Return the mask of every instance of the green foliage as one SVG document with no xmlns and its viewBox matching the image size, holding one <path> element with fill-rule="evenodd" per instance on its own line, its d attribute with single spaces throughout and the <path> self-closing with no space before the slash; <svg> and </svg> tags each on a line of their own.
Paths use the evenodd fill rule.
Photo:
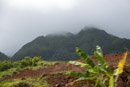
<svg viewBox="0 0 130 87">
<path fill-rule="evenodd" d="M 0 71 L 0 78 L 1 78 L 5 76 L 11 75 L 15 72 L 17 72 L 17 68 L 11 68 L 5 71 Z"/>
<path fill-rule="evenodd" d="M 35 66 L 36 66 L 38 62 L 42 60 L 41 57 L 33 57 L 32 60 L 32 65 Z"/>
<path fill-rule="evenodd" d="M 88 55 L 87 55 L 78 48 L 76 50 L 77 53 L 82 59 L 86 64 L 90 64 L 86 66 L 92 67 L 96 66 L 95 65 L 91 59 L 90 59 Z"/>
<path fill-rule="evenodd" d="M 94 64 L 94 62 L 92 61 L 92 59 L 82 51 L 79 48 L 76 49 L 77 54 L 81 57 L 82 60 L 84 61 L 84 63 L 78 62 L 77 61 L 71 61 L 69 63 L 74 64 L 74 65 L 78 65 L 78 66 L 83 67 L 87 70 L 85 72 L 79 73 L 78 72 L 68 72 L 68 73 L 70 76 L 78 77 L 79 78 L 78 80 L 90 80 L 90 81 L 94 81 L 94 85 L 95 85 L 95 87 L 108 87 L 106 84 L 109 82 L 109 87 L 114 87 L 114 81 L 117 81 L 117 80 L 114 80 L 114 74 L 116 78 L 115 79 L 118 79 L 119 74 L 121 74 L 123 72 L 123 67 L 124 67 L 125 61 L 128 53 L 127 52 L 124 54 L 123 59 L 120 61 L 118 65 L 117 72 L 115 72 L 107 64 L 104 57 L 101 48 L 99 46 L 96 47 L 96 51 L 94 52 L 94 55 L 98 61 L 98 65 Z M 118 73 L 119 70 L 122 71 L 121 73 Z M 115 73 L 118 73 L 118 74 L 115 75 Z"/>
<path fill-rule="evenodd" d="M 20 69 L 20 65 L 21 65 L 19 61 L 15 62 L 9 61 L 10 60 L 6 61 L 0 61 L 0 78 L 4 76 L 13 74 L 13 72 L 18 71 L 16 70 Z"/>
<path fill-rule="evenodd" d="M 106 63 L 101 50 L 99 46 L 97 46 L 96 51 L 95 50 L 94 54 L 96 57 L 98 61 L 98 65 L 95 65 L 91 58 L 88 56 L 78 48 L 76 50 L 77 54 L 81 57 L 84 62 L 85 63 L 80 63 L 76 61 L 74 62 L 75 61 L 70 61 L 70 63 L 75 65 L 79 65 L 85 68 L 86 70 L 86 72 L 82 73 L 78 73 L 79 75 L 76 76 L 82 76 L 78 78 L 81 80 L 85 80 L 84 79 L 95 81 L 94 84 L 95 82 L 95 87 L 106 87 L 106 85 L 105 85 L 108 80 L 109 82 L 110 76 L 111 78 L 112 73 L 109 68 L 107 64 Z M 71 75 L 76 74 L 77 74 L 77 73 L 73 73 L 75 72 L 71 73 Z"/>
<path fill-rule="evenodd" d="M 23 60 L 19 61 L 21 69 L 22 68 L 29 67 L 33 69 L 36 69 L 42 67 L 53 65 L 58 62 L 50 62 L 42 60 L 42 58 L 37 56 L 32 58 L 30 57 L 25 57 Z"/>
<path fill-rule="evenodd" d="M 40 60 L 41 62 L 41 57 L 32 57 L 34 58 L 29 57 L 25 57 L 22 61 L 21 59 L 21 67 L 33 66 L 37 66 L 37 64 Z"/>
<path fill-rule="evenodd" d="M 11 61 L 0 61 L 0 71 L 4 71 L 10 69 L 13 65 Z"/>
</svg>

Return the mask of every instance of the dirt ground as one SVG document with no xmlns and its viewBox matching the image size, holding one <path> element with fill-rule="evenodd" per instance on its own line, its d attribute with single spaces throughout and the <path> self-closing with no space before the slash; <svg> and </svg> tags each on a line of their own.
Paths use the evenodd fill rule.
<svg viewBox="0 0 130 87">
<path fill-rule="evenodd" d="M 65 72 L 72 70 L 71 71 L 81 72 L 85 70 L 84 69 L 77 66 L 66 63 L 58 63 L 58 64 L 45 68 L 41 69 L 43 68 L 36 70 L 24 70 L 17 73 L 15 73 L 11 76 L 7 76 L 1 79 L 0 78 L 1 82 L 3 80 L 14 79 L 21 78 L 25 78 L 32 77 L 30 78 L 42 77 L 46 77 L 49 84 L 53 87 L 90 87 L 87 81 L 82 81 L 78 83 L 73 84 L 73 81 L 77 78 L 70 77 L 65 75 Z M 108 63 L 109 64 L 112 66 L 116 66 L 120 59 L 121 59 L 122 55 L 121 54 L 119 55 L 107 55 L 105 56 Z M 123 85 L 123 83 L 121 79 L 121 77 L 118 82 L 118 87 L 123 87 L 122 83 Z M 128 81 L 127 87 L 130 87 L 130 74 L 129 72 Z M 130 63 L 129 61 L 130 59 L 130 54 L 128 60 L 127 58 L 127 63 Z M 94 61 L 96 62 L 95 59 Z"/>
</svg>

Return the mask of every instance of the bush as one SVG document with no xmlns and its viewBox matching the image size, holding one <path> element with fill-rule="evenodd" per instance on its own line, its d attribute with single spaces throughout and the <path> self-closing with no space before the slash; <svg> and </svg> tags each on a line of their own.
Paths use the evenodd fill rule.
<svg viewBox="0 0 130 87">
<path fill-rule="evenodd" d="M 34 58 L 29 57 L 25 57 L 22 61 L 21 59 L 21 67 L 24 68 L 22 67 L 33 66 L 37 66 L 38 62 L 41 61 L 41 57 L 32 57 Z"/>
<path fill-rule="evenodd" d="M 0 64 L 0 71 L 4 71 L 10 69 L 12 66 L 13 68 L 13 63 L 10 61 L 1 61 Z"/>
<path fill-rule="evenodd" d="M 37 66 L 39 61 L 43 60 L 40 58 L 42 57 L 33 57 L 32 60 L 32 64 L 33 66 Z"/>
</svg>

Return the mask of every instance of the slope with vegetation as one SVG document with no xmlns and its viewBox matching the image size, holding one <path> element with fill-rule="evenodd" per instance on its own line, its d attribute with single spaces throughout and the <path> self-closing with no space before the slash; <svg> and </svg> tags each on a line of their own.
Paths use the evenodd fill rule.
<svg viewBox="0 0 130 87">
<path fill-rule="evenodd" d="M 8 58 L 4 53 L 0 52 L 0 58 L 1 62 L 3 60 L 8 60 Z"/>
<path fill-rule="evenodd" d="M 41 59 L 41 57 L 32 57 L 34 58 L 28 57 L 26 57 L 20 61 L 12 61 L 8 60 L 4 61 L 0 61 L 0 87 L 49 87 L 49 86 L 46 80 L 44 79 L 46 78 L 40 78 L 40 75 L 38 78 L 38 75 L 34 75 L 35 77 L 36 78 L 31 78 L 30 76 L 30 78 L 26 75 L 30 75 L 34 71 L 38 70 L 42 68 L 42 69 L 47 67 L 52 66 L 58 63 L 59 62 L 48 62 Z M 22 72 L 26 72 L 26 73 L 25 74 Z M 19 74 L 22 73 L 21 75 Z M 27 72 L 25 71 L 29 71 Z M 29 72 L 30 71 L 30 74 Z"/>
<path fill-rule="evenodd" d="M 105 54 L 114 53 L 124 52 L 123 51 L 123 49 L 126 48 L 130 49 L 130 40 L 122 38 L 117 37 L 110 34 L 109 34 L 103 30 L 100 30 L 96 28 L 87 28 L 87 27 L 83 29 L 78 33 L 76 34 L 69 33 L 61 35 L 53 35 L 41 36 L 30 42 L 22 47 L 13 57 L 14 60 L 19 60 L 26 56 L 32 56 L 30 57 L 39 56 L 43 56 L 41 57 L 45 60 L 71 60 L 79 57 L 73 52 L 75 51 L 75 47 L 79 47 L 89 54 L 91 55 L 94 50 L 95 50 L 95 46 L 98 45 L 102 46 L 102 48 Z"/>
</svg>

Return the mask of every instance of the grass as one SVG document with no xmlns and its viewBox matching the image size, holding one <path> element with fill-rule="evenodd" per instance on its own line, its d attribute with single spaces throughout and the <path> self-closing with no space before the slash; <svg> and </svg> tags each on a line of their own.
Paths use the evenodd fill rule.
<svg viewBox="0 0 130 87">
<path fill-rule="evenodd" d="M 33 78 L 28 78 L 23 80 L 21 79 L 17 79 L 5 81 L 0 82 L 0 87 L 19 87 L 19 85 L 29 85 L 26 87 L 49 87 L 49 86 L 46 80 L 45 79 L 45 78 L 40 79 L 42 78 L 31 79 Z"/>
<path fill-rule="evenodd" d="M 5 77 L 3 76 L 11 75 L 18 70 L 16 69 L 18 68 L 13 68 L 9 69 L 5 71 L 1 71 L 0 74 L 0 78 Z"/>
<path fill-rule="evenodd" d="M 41 68 L 45 68 L 49 66 L 52 66 L 60 62 L 54 61 L 52 62 L 48 61 L 50 62 L 46 61 L 39 61 L 37 66 L 30 67 L 31 70 L 37 70 Z"/>
</svg>

